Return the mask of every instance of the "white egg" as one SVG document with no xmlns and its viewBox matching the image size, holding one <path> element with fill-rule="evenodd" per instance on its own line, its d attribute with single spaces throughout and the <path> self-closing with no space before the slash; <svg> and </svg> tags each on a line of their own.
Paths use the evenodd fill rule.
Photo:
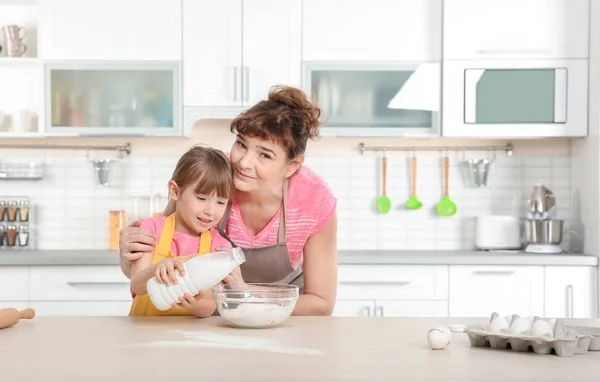
<svg viewBox="0 0 600 382">
<path fill-rule="evenodd" d="M 515 335 L 524 334 L 528 334 L 531 328 L 531 324 L 529 320 L 525 318 L 520 317 L 515 319 L 514 320 L 510 326 L 509 331 L 510 334 L 517 334 Z"/>
<path fill-rule="evenodd" d="M 500 317 L 495 317 L 490 323 L 488 327 L 488 332 L 498 333 L 502 332 L 506 333 L 508 330 L 509 326 L 509 322 L 506 318 Z"/>
<path fill-rule="evenodd" d="M 546 337 L 553 338 L 553 332 L 552 328 L 548 322 L 544 320 L 536 320 L 538 321 L 534 321 L 531 327 L 531 335 L 537 337 Z"/>
<path fill-rule="evenodd" d="M 438 350 L 443 350 L 449 345 L 452 335 L 448 327 L 439 327 L 432 329 L 428 332 L 427 336 L 427 340 L 429 345 L 431 349 Z"/>
</svg>

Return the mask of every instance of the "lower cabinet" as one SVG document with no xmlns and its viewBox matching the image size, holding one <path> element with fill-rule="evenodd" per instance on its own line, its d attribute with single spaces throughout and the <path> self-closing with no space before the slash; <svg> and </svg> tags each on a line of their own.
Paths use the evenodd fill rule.
<svg viewBox="0 0 600 382">
<path fill-rule="evenodd" d="M 560 266 L 546 266 L 545 273 L 545 313 L 546 317 L 557 318 L 592 318 L 598 316 L 598 308 L 597 304 L 598 300 L 597 289 L 595 286 L 597 282 L 595 269 L 591 267 L 579 266 L 572 266 L 568 267 Z"/>
<path fill-rule="evenodd" d="M 497 312 L 501 315 L 517 314 L 521 316 L 544 316 L 544 266 L 449 266 L 449 316 L 454 317 L 489 317 L 492 312 Z"/>
<path fill-rule="evenodd" d="M 131 303 L 123 301 L 96 301 L 92 302 L 88 301 L 74 301 L 70 302 L 58 301 L 31 301 L 28 306 L 35 310 L 37 316 L 127 316 L 130 309 Z"/>
<path fill-rule="evenodd" d="M 6 266 L 0 267 L 0 309 L 11 307 L 19 309 L 30 307 L 36 310 L 36 316 L 124 316 L 128 315 L 131 304 L 130 284 L 128 279 L 123 275 L 119 266 L 85 266 Z"/>
<path fill-rule="evenodd" d="M 405 301 L 383 300 L 337 300 L 333 315 L 336 316 L 366 316 L 389 317 L 443 317 L 448 316 L 448 303 L 445 301 Z"/>
</svg>

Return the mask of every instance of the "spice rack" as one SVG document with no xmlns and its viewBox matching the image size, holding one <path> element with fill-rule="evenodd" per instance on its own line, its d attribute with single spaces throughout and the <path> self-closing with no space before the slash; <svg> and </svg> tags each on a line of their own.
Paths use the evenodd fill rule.
<svg viewBox="0 0 600 382">
<path fill-rule="evenodd" d="M 2 196 L 0 199 L 0 251 L 27 250 L 32 248 L 32 226 L 33 218 L 31 202 L 28 196 Z"/>
</svg>

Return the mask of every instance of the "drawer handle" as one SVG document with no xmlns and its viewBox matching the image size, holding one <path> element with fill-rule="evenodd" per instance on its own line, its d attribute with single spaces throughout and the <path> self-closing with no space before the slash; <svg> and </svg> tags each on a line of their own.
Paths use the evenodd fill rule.
<svg viewBox="0 0 600 382">
<path fill-rule="evenodd" d="M 510 275 L 515 273 L 515 271 L 505 270 L 507 271 L 502 271 L 496 270 L 498 271 L 490 270 L 488 271 L 475 271 L 474 274 L 479 275 Z"/>
<path fill-rule="evenodd" d="M 76 287 L 79 286 L 95 286 L 114 285 L 127 285 L 131 284 L 129 282 L 121 281 L 108 281 L 104 282 L 100 281 L 83 281 L 79 282 L 67 282 L 68 285 Z"/>
<path fill-rule="evenodd" d="M 345 284 L 366 285 L 370 285 L 375 284 L 384 285 L 403 286 L 408 285 L 411 283 L 408 281 L 340 281 L 340 284 Z"/>
</svg>

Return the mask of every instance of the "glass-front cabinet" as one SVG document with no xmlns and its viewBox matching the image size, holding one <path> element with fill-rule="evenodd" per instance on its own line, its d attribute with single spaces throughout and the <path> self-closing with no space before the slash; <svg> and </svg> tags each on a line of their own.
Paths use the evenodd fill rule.
<svg viewBox="0 0 600 382">
<path fill-rule="evenodd" d="M 45 65 L 45 107 L 46 111 L 45 132 L 51 134 L 119 136 L 182 136 L 181 120 L 180 81 L 180 65 L 175 63 L 54 63 Z"/>
<path fill-rule="evenodd" d="M 304 63 L 304 86 L 314 100 L 323 110 L 323 122 L 322 135 L 327 136 L 439 136 L 440 116 L 440 63 L 376 63 L 362 64 L 354 62 L 342 63 L 313 63 Z"/>
</svg>

